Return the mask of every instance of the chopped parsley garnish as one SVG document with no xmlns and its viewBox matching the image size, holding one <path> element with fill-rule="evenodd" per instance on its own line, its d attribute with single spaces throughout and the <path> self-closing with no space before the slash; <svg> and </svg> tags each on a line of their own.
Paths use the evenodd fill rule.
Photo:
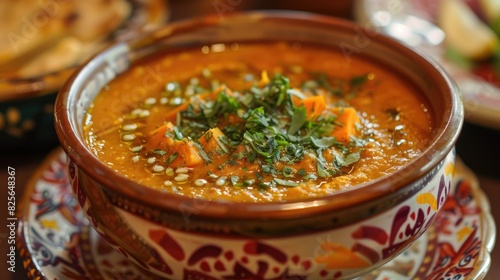
<svg viewBox="0 0 500 280">
<path fill-rule="evenodd" d="M 346 173 L 347 167 L 359 161 L 364 142 L 352 136 L 352 145 L 336 138 L 332 133 L 345 125 L 337 121 L 338 113 L 344 109 L 333 111 L 319 94 L 330 94 L 336 96 L 354 92 L 363 86 L 368 79 L 366 75 L 356 76 L 342 84 L 323 73 L 315 73 L 310 76 L 314 79 L 305 82 L 302 86 L 303 93 L 292 87 L 288 78 L 278 73 L 270 80 L 266 74 L 265 84 L 254 81 L 252 86 L 235 92 L 216 81 L 204 81 L 212 75 L 192 79 L 184 88 L 178 81 L 167 83 L 164 94 L 165 98 L 181 98 L 184 103 L 180 105 L 165 104 L 174 108 L 184 106 L 176 114 L 175 125 L 165 131 L 164 136 L 172 141 L 181 141 L 195 148 L 199 157 L 206 166 L 214 165 L 209 174 L 217 179 L 217 173 L 229 168 L 237 168 L 247 173 L 226 174 L 230 185 L 237 187 L 257 187 L 262 190 L 278 186 L 291 187 L 298 186 L 302 181 L 315 180 L 325 180 Z M 165 163 L 169 164 L 181 156 L 177 151 L 162 148 L 153 150 L 154 154 L 166 157 Z M 207 89 L 203 88 L 203 84 L 208 85 Z"/>
</svg>

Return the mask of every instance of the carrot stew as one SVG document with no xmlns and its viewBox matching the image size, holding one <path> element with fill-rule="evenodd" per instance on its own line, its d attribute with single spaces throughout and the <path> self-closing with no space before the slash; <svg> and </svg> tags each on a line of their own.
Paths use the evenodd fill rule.
<svg viewBox="0 0 500 280">
<path fill-rule="evenodd" d="M 192 197 L 214 200 L 219 199 L 244 202 L 288 201 L 324 195 L 381 177 L 402 168 L 424 150 L 433 133 L 433 124 L 428 103 L 413 85 L 396 73 L 362 57 L 344 57 L 342 53 L 322 46 L 293 43 L 270 43 L 219 44 L 158 55 L 141 60 L 106 86 L 91 105 L 84 121 L 84 130 L 88 145 L 101 160 L 116 171 L 145 186 Z"/>
</svg>

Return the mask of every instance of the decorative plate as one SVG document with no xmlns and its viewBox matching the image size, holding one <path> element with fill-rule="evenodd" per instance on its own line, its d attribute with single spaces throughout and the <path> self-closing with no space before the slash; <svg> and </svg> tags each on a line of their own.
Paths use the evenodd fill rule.
<svg viewBox="0 0 500 280">
<path fill-rule="evenodd" d="M 444 55 L 445 51 L 444 42 L 445 34 L 435 25 L 437 11 L 441 0 L 357 0 L 355 7 L 355 17 L 362 25 L 393 37 L 409 45 L 420 49 L 444 66 L 460 87 L 462 93 L 466 113 L 465 116 L 468 121 L 491 128 L 500 129 L 500 89 L 487 79 L 478 76 L 460 67 L 456 64 L 446 59 Z"/>
<path fill-rule="evenodd" d="M 56 149 L 45 161 L 34 175 L 26 188 L 18 216 L 18 250 L 29 277 L 35 279 L 158 279 L 153 275 L 149 274 L 129 262 L 120 254 L 112 249 L 88 224 L 71 191 L 66 166 L 66 156 L 61 149 Z M 490 267 L 490 253 L 494 244 L 496 232 L 488 201 L 479 187 L 477 179 L 461 162 L 456 162 L 456 179 L 453 185 L 448 199 L 434 224 L 411 247 L 396 258 L 382 267 L 358 279 L 363 280 L 378 279 L 482 279 Z"/>
</svg>

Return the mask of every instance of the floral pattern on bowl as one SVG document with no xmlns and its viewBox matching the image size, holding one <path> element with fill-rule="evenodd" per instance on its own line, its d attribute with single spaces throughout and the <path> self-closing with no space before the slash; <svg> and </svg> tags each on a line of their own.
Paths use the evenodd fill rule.
<svg viewBox="0 0 500 280">
<path fill-rule="evenodd" d="M 19 214 L 18 249 L 29 277 L 47 279 L 80 279 L 85 276 L 94 279 L 113 279 L 126 277 L 128 279 L 158 279 L 154 275 L 139 268 L 113 249 L 88 223 L 71 191 L 66 165 L 67 161 L 64 153 L 58 148 L 45 162 L 31 180 L 23 200 L 24 206 Z M 359 279 L 438 279 L 442 278 L 477 279 L 484 275 L 490 266 L 489 255 L 495 239 L 495 230 L 487 200 L 480 189 L 474 175 L 459 161 L 456 166 L 456 175 L 447 199 L 438 215 L 436 220 L 425 233 L 398 257 L 374 271 L 359 277 Z M 223 251 L 213 245 L 199 246 L 196 254 L 186 257 L 198 267 L 185 276 L 196 276 L 209 279 L 204 270 L 221 268 L 232 261 L 230 269 L 237 274 L 225 279 L 273 279 L 248 270 L 244 261 L 237 262 L 229 249 Z M 258 252 L 274 259 L 274 263 L 278 264 L 284 257 L 280 248 L 273 248 L 264 244 L 249 243 L 244 249 L 250 253 L 247 262 Z M 318 257 L 325 256 L 340 248 L 331 245 L 331 240 L 324 240 L 328 245 L 318 249 Z M 303 269 L 314 268 L 315 263 L 293 257 L 288 261 L 295 262 Z M 219 263 L 212 260 L 216 254 L 223 255 L 224 260 Z M 290 279 L 307 279 L 297 274 L 290 274 Z M 162 232 L 155 231 L 153 235 L 157 240 Z M 169 249 L 175 255 L 180 256 L 180 251 Z M 162 241 L 170 241 L 164 234 Z M 266 269 L 274 270 L 275 266 Z"/>
<path fill-rule="evenodd" d="M 380 213 L 375 212 L 368 220 L 352 221 L 349 225 L 316 232 L 296 233 L 283 234 L 277 237 L 256 237 L 220 234 L 219 230 L 211 231 L 184 231 L 164 226 L 158 218 L 161 214 L 154 210 L 139 206 L 125 199 L 110 200 L 114 205 L 110 205 L 104 192 L 96 191 L 100 186 L 79 177 L 81 173 L 73 162 L 69 163 L 70 181 L 79 204 L 97 232 L 115 248 L 130 260 L 145 269 L 166 278 L 178 279 L 195 276 L 207 279 L 337 279 L 362 275 L 390 260 L 404 250 L 420 236 L 431 224 L 446 201 L 453 177 L 455 155 L 453 150 L 442 162 L 420 180 L 404 195 L 386 202 L 394 206 Z M 144 250 L 152 255 L 152 262 L 146 263 L 131 252 L 135 243 L 142 243 Z M 191 223 L 189 216 L 205 205 L 198 205 L 198 209 L 187 207 L 180 210 L 186 224 Z M 84 188 L 81 184 L 83 179 L 88 185 Z M 135 225 L 133 230 L 126 225 Z M 340 215 L 332 219 L 342 219 Z"/>
</svg>

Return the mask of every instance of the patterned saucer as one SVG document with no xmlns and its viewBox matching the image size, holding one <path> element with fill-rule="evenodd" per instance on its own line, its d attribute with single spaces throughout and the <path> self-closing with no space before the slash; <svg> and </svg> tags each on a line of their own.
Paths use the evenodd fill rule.
<svg viewBox="0 0 500 280">
<path fill-rule="evenodd" d="M 31 279 L 159 279 L 128 262 L 125 257 L 112 249 L 89 225 L 77 203 L 70 188 L 66 168 L 66 157 L 62 149 L 56 149 L 45 161 L 34 175 L 26 188 L 18 218 L 18 250 L 28 275 Z M 393 279 L 483 279 L 490 266 L 490 253 L 494 244 L 496 232 L 488 201 L 479 187 L 478 182 L 473 173 L 460 162 L 456 162 L 456 178 L 447 201 L 434 224 L 408 249 L 396 258 L 378 269 L 357 279 L 363 280 L 374 279 L 380 280 Z"/>
</svg>

